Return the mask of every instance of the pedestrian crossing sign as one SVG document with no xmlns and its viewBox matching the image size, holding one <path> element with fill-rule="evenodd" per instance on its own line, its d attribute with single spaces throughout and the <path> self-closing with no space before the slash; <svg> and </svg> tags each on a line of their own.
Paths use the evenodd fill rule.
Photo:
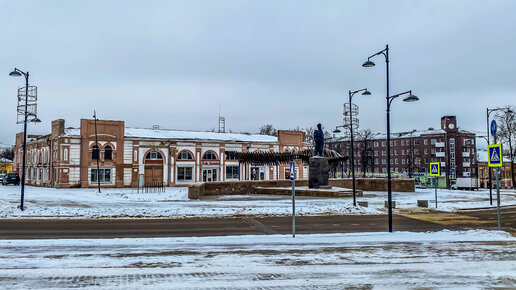
<svg viewBox="0 0 516 290">
<path fill-rule="evenodd" d="M 440 176 L 440 163 L 438 162 L 432 162 L 434 163 L 430 163 L 430 176 Z"/>
<path fill-rule="evenodd" d="M 491 167 L 502 167 L 503 158 L 502 157 L 502 148 L 501 144 L 491 144 L 493 145 L 488 145 L 488 166 Z"/>
</svg>

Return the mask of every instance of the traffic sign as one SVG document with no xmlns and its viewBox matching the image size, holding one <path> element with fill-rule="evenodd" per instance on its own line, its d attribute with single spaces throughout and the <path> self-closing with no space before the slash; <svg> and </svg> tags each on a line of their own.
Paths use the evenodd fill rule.
<svg viewBox="0 0 516 290">
<path fill-rule="evenodd" d="M 430 163 L 430 176 L 440 176 L 440 163 L 438 162 L 432 162 L 434 163 Z"/>
<path fill-rule="evenodd" d="M 502 167 L 502 162 L 503 164 L 502 157 L 502 148 L 501 144 L 490 144 L 492 145 L 488 145 L 488 166 L 491 167 Z"/>
<path fill-rule="evenodd" d="M 490 127 L 491 135 L 494 136 L 496 135 L 497 129 L 497 124 L 495 120 L 492 120 Z"/>
<path fill-rule="evenodd" d="M 290 163 L 290 180 L 293 180 L 291 181 L 295 180 L 295 163 L 296 162 L 292 161 Z"/>
</svg>

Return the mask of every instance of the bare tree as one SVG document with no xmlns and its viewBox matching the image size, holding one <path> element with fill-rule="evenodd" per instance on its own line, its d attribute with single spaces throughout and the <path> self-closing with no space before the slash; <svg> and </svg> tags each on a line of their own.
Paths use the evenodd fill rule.
<svg viewBox="0 0 516 290">
<path fill-rule="evenodd" d="M 369 128 L 365 130 L 361 130 L 357 132 L 357 151 L 361 157 L 361 167 L 364 178 L 366 174 L 368 168 L 372 173 L 374 170 L 374 161 L 373 140 L 375 135 L 378 135 L 372 132 Z"/>
<path fill-rule="evenodd" d="M 259 134 L 264 135 L 277 136 L 277 131 L 273 126 L 272 124 L 265 124 L 267 125 L 260 126 L 259 129 Z"/>
<path fill-rule="evenodd" d="M 499 125 L 497 136 L 499 137 L 499 142 L 505 145 L 503 155 L 508 156 L 511 162 L 511 182 L 512 188 L 515 188 L 514 163 L 516 155 L 516 150 L 515 146 L 516 138 L 516 107 L 510 106 L 510 110 L 501 112 L 496 115 L 497 120 Z"/>
<path fill-rule="evenodd" d="M 14 146 L 9 147 L 5 148 L 0 152 L 0 157 L 3 158 L 11 160 L 14 160 Z"/>
</svg>

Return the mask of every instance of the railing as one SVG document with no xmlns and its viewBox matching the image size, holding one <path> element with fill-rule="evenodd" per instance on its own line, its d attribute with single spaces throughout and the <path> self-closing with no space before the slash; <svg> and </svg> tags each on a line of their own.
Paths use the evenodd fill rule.
<svg viewBox="0 0 516 290">
<path fill-rule="evenodd" d="M 165 183 L 161 182 L 145 182 L 142 186 L 138 186 L 138 188 L 137 192 L 140 193 L 150 193 L 161 192 L 165 192 Z"/>
</svg>

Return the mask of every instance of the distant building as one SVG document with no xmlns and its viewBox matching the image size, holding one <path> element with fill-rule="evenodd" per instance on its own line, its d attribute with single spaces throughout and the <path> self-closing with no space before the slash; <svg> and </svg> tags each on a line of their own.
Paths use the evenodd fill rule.
<svg viewBox="0 0 516 290">
<path fill-rule="evenodd" d="M 447 186 L 458 177 L 477 177 L 475 134 L 458 128 L 456 116 L 443 116 L 441 120 L 441 129 L 428 128 L 428 130 L 391 133 L 391 171 L 397 175 L 403 174 L 405 176 L 412 177 L 427 172 L 431 162 L 441 162 L 441 172 L 447 174 Z M 363 140 L 355 134 L 355 155 L 353 159 L 355 163 L 355 171 L 382 174 L 387 174 L 387 139 L 385 134 L 370 136 L 367 140 Z M 334 137 L 326 141 L 330 149 L 336 150 L 345 156 L 350 156 L 350 144 L 349 137 Z M 342 171 L 350 172 L 350 163 L 343 165 Z"/>
<path fill-rule="evenodd" d="M 0 174 L 5 174 L 12 171 L 13 165 L 13 161 L 8 159 L 2 158 L 0 158 Z"/>
<path fill-rule="evenodd" d="M 247 166 L 241 165 L 238 160 L 226 159 L 224 151 L 238 151 L 243 152 L 266 151 L 283 152 L 289 150 L 303 150 L 310 147 L 305 143 L 305 132 L 278 130 L 278 137 L 263 135 L 185 131 L 160 129 L 157 125 L 153 129 L 127 128 L 123 121 L 97 120 L 98 147 L 96 148 L 94 120 L 82 119 L 80 128 L 65 128 L 65 121 L 61 119 L 52 122 L 51 134 L 38 136 L 30 135 L 27 145 L 26 184 L 55 187 L 96 187 L 99 179 L 102 187 L 135 187 L 143 183 L 159 183 L 168 186 L 182 186 L 198 182 L 205 182 L 233 180 L 262 180 L 285 179 L 285 171 L 289 170 L 289 165 L 267 166 L 254 165 Z M 17 133 L 16 138 L 14 169 L 18 172 L 22 167 L 22 153 L 23 133 Z M 298 176 L 305 179 L 308 175 L 308 167 L 298 163 Z M 100 165 L 97 171 L 97 157 Z"/>
<path fill-rule="evenodd" d="M 478 170 L 479 182 L 479 186 L 483 188 L 488 188 L 489 175 L 488 166 L 488 161 L 487 150 L 478 150 L 477 154 Z M 512 180 L 511 175 L 514 171 L 516 177 L 516 164 L 511 163 L 510 158 L 507 157 L 503 157 L 503 163 L 500 169 L 500 173 L 499 177 L 500 181 L 500 188 L 512 188 Z M 492 184 L 493 188 L 496 188 L 496 182 L 493 168 L 492 175 Z M 511 165 L 515 168 L 512 172 L 511 170 Z"/>
</svg>

